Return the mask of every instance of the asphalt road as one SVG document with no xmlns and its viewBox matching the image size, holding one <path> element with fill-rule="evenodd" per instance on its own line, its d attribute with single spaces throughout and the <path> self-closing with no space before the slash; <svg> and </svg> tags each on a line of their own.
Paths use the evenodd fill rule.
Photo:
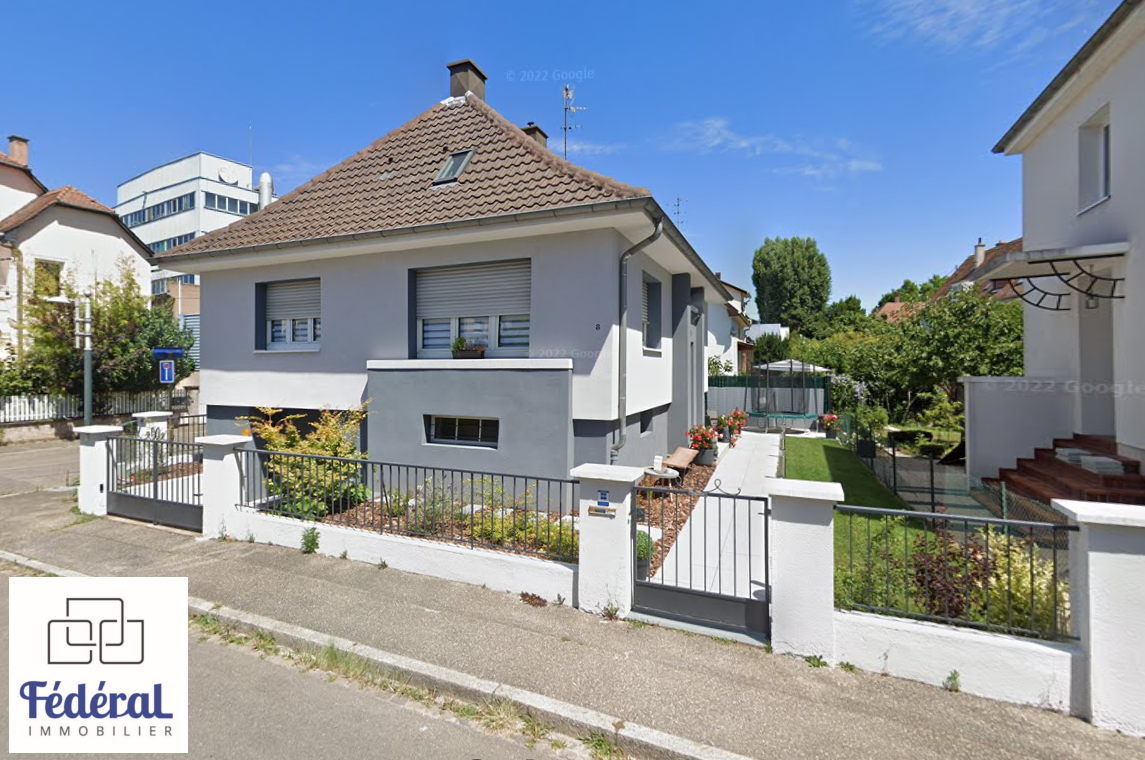
<svg viewBox="0 0 1145 760">
<path fill-rule="evenodd" d="M 478 727 L 443 718 L 387 694 L 330 681 L 324 673 L 302 671 L 282 662 L 263 659 L 247 647 L 229 646 L 191 633 L 189 653 L 190 679 L 190 757 L 282 760 L 286 758 L 430 758 L 437 760 L 526 760 L 576 756 L 570 751 L 555 753 L 529 749 L 518 741 L 486 732 Z M 0 714 L 6 748 L 8 724 L 8 628 L 5 622 L 0 643 L 5 654 L 0 682 L 5 685 Z M 0 619 L 8 621 L 8 576 L 18 569 L 0 564 Z M 58 755 L 64 759 L 80 755 Z"/>
</svg>

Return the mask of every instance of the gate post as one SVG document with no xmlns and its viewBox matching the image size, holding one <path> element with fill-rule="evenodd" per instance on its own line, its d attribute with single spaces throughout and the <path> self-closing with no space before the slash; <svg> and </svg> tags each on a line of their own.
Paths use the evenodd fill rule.
<svg viewBox="0 0 1145 760">
<path fill-rule="evenodd" d="M 80 447 L 78 505 L 81 512 L 93 515 L 106 515 L 109 486 L 109 438 L 123 431 L 121 426 L 108 425 L 79 426 L 73 429 L 80 437 Z"/>
<path fill-rule="evenodd" d="M 834 508 L 844 497 L 843 487 L 838 483 L 791 480 L 776 480 L 768 485 L 772 524 L 769 540 L 772 626 L 772 647 L 775 652 L 802 655 L 818 655 L 833 663 L 835 655 L 834 616 L 834 545 L 833 526 Z"/>
<path fill-rule="evenodd" d="M 643 478 L 644 470 L 635 467 L 583 464 L 571 470 L 571 476 L 579 481 L 579 525 L 578 606 L 583 612 L 602 613 L 611 607 L 621 616 L 626 616 L 631 609 L 634 589 L 634 557 L 633 516 L 634 486 Z"/>
<path fill-rule="evenodd" d="M 137 437 L 158 440 L 168 440 L 168 426 L 172 413 L 168 411 L 148 411 L 135 413 L 131 416 L 138 421 L 138 428 Z"/>
<path fill-rule="evenodd" d="M 217 538 L 229 535 L 242 539 L 250 531 L 246 518 L 238 509 L 241 499 L 240 450 L 247 447 L 253 440 L 250 436 L 230 435 L 215 435 L 196 438 L 196 443 L 201 445 L 203 450 L 203 467 L 201 480 L 203 515 L 203 536 L 207 538 Z"/>
</svg>

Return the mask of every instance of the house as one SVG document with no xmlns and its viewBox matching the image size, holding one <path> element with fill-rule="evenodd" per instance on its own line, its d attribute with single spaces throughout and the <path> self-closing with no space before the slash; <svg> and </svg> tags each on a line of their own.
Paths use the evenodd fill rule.
<svg viewBox="0 0 1145 760">
<path fill-rule="evenodd" d="M 715 358 L 730 365 L 732 374 L 746 374 L 751 368 L 754 354 L 754 343 L 748 340 L 746 336 L 747 329 L 751 326 L 751 319 L 746 312 L 750 295 L 748 291 L 725 281 L 716 273 L 722 285 L 732 296 L 723 310 L 717 307 L 709 309 L 708 332 L 706 355 L 709 360 Z"/>
<path fill-rule="evenodd" d="M 1007 284 L 998 289 L 989 281 L 975 281 L 974 272 L 985 265 L 993 262 L 1006 255 L 1022 251 L 1023 243 L 1022 237 L 1008 242 L 999 240 L 996 246 L 987 249 L 980 237 L 971 255 L 967 256 L 928 300 L 934 301 L 958 289 L 977 286 L 984 292 L 991 293 L 999 300 L 1008 301 L 1016 299 L 1018 295 L 1013 288 Z"/>
<path fill-rule="evenodd" d="M 790 328 L 777 323 L 754 323 L 745 332 L 745 338 L 754 344 L 761 336 L 768 334 L 774 334 L 785 340 L 790 337 Z"/>
<path fill-rule="evenodd" d="M 876 310 L 874 316 L 885 320 L 892 323 L 898 322 L 908 316 L 919 304 L 912 302 L 904 302 L 896 300 L 885 303 Z"/>
<path fill-rule="evenodd" d="M 997 287 L 1011 287 L 1024 303 L 1025 341 L 1025 378 L 966 378 L 968 467 L 970 476 L 1003 478 L 1015 490 L 1043 499 L 1059 496 L 1145 504 L 1145 482 L 1138 473 L 1145 454 L 1145 229 L 1145 69 L 1145 1 L 1125 0 L 1025 111 L 994 148 L 995 153 L 1023 156 L 1023 236 L 1021 249 L 1006 252 L 974 269 L 973 279 Z"/>
<path fill-rule="evenodd" d="M 449 64 L 449 95 L 418 116 L 258 212 L 157 256 L 162 267 L 200 275 L 202 287 L 202 397 L 211 433 L 236 433 L 235 419 L 261 406 L 306 411 L 370 403 L 364 442 L 374 460 L 463 469 L 563 477 L 579 462 L 643 464 L 683 443 L 687 427 L 702 420 L 708 308 L 724 309 L 732 297 L 647 191 L 575 166 L 550 151 L 540 126 L 516 127 L 485 102 L 486 76 L 470 59 Z M 458 340 L 484 349 L 484 358 L 452 359 L 451 346 Z"/>
<path fill-rule="evenodd" d="M 25 334 L 20 327 L 23 305 L 31 296 L 50 297 L 61 295 L 63 283 L 70 281 L 81 293 L 98 281 L 117 278 L 122 263 L 130 268 L 143 293 L 147 293 L 150 265 L 147 258 L 150 252 L 110 209 L 74 187 L 66 186 L 50 191 L 32 172 L 28 159 L 28 140 L 12 135 L 7 153 L 0 152 L 0 357 L 23 351 Z"/>
</svg>

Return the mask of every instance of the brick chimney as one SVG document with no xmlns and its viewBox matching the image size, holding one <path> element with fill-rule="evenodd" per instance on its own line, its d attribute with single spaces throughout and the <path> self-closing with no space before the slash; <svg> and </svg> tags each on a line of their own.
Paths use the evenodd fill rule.
<svg viewBox="0 0 1145 760">
<path fill-rule="evenodd" d="M 547 147 L 547 135 L 541 127 L 530 121 L 522 130 L 527 135 L 532 138 L 543 147 Z"/>
<path fill-rule="evenodd" d="M 488 76 L 470 59 L 466 58 L 446 65 L 450 73 L 450 97 L 462 97 L 468 92 L 472 92 L 476 97 L 485 100 L 485 84 Z"/>
<path fill-rule="evenodd" d="M 974 248 L 974 254 L 975 268 L 979 267 L 983 264 L 986 247 L 980 237 Z"/>
<path fill-rule="evenodd" d="M 28 139 L 15 135 L 9 136 L 9 145 L 8 152 L 9 158 L 14 162 L 26 166 L 28 165 Z"/>
</svg>

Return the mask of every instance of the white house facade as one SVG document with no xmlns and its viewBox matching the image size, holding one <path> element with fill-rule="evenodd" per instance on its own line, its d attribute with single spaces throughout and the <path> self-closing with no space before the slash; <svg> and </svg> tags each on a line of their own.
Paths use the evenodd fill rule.
<svg viewBox="0 0 1145 760">
<path fill-rule="evenodd" d="M 714 307 L 709 309 L 708 336 L 706 355 L 709 360 L 715 358 L 731 367 L 730 374 L 746 373 L 750 370 L 753 358 L 754 346 L 747 338 L 747 331 L 751 324 L 751 320 L 746 311 L 750 293 L 746 290 L 720 279 L 721 283 L 732 296 L 724 308 Z"/>
<path fill-rule="evenodd" d="M 725 308 L 729 294 L 647 192 L 576 167 L 548 151 L 540 128 L 512 126 L 484 101 L 485 77 L 468 59 L 450 65 L 450 97 L 262 211 L 159 257 L 163 265 L 202 277 L 202 397 L 211 433 L 236 432 L 236 419 L 262 406 L 307 412 L 370 403 L 364 443 L 372 459 L 407 464 L 564 477 L 572 466 L 586 462 L 647 463 L 683 442 L 688 426 L 702 421 L 708 307 Z M 453 358 L 452 346 L 459 339 L 484 352 L 482 358 Z"/>
<path fill-rule="evenodd" d="M 1135 473 L 1145 455 L 1145 228 L 1145 30 L 1145 5 L 1139 0 L 1125 0 L 995 147 L 995 152 L 1023 156 L 1023 239 L 1021 249 L 987 262 L 973 274 L 977 280 L 1014 288 L 1025 302 L 1025 379 L 968 378 L 966 382 L 969 474 L 990 478 L 1038 448 L 1078 435 L 1076 448 L 1123 458 L 1125 474 Z M 1108 493 L 1108 501 L 1134 497 L 1128 493 Z"/>
<path fill-rule="evenodd" d="M 60 296 L 64 282 L 71 283 L 78 292 L 89 290 L 97 281 L 117 279 L 121 265 L 127 267 L 143 294 L 148 292 L 150 266 L 147 249 L 121 222 L 112 210 L 70 185 L 49 191 L 29 169 L 27 140 L 12 136 L 7 154 L 0 153 L 0 325 L 0 355 L 22 351 L 25 337 L 20 326 L 23 319 L 22 310 L 28 298 Z"/>
</svg>

